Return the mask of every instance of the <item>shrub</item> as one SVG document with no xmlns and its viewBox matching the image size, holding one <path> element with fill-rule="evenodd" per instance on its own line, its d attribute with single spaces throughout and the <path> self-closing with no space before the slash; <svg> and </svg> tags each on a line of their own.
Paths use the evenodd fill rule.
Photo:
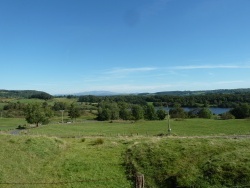
<svg viewBox="0 0 250 188">
<path fill-rule="evenodd" d="M 221 118 L 222 120 L 235 119 L 234 115 L 233 115 L 229 112 L 225 112 L 227 113 L 223 113 L 221 116 Z"/>
<path fill-rule="evenodd" d="M 104 143 L 104 140 L 101 138 L 97 138 L 93 143 L 92 145 L 100 145 Z"/>
<path fill-rule="evenodd" d="M 81 138 L 81 142 L 85 142 L 86 139 L 85 138 Z"/>
<path fill-rule="evenodd" d="M 204 118 L 209 119 L 212 117 L 212 113 L 210 109 L 208 108 L 202 108 L 198 113 L 198 117 L 200 118 Z"/>
<path fill-rule="evenodd" d="M 240 105 L 231 110 L 230 113 L 234 115 L 236 119 L 243 119 L 249 117 L 250 117 L 250 105 L 246 104 L 241 104 L 243 105 Z"/>
</svg>

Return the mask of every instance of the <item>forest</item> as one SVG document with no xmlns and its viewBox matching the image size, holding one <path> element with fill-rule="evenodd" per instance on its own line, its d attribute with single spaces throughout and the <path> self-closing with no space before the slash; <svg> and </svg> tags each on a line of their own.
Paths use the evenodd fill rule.
<svg viewBox="0 0 250 188">
<path fill-rule="evenodd" d="M 42 91 L 30 90 L 2 90 L 4 89 L 0 90 L 0 98 L 33 98 L 44 99 L 48 100 L 46 99 L 51 99 L 53 96 L 47 93 Z"/>
<path fill-rule="evenodd" d="M 152 102 L 154 106 L 168 106 L 172 107 L 177 103 L 181 105 L 183 107 L 207 107 L 209 106 L 225 108 L 233 108 L 240 104 L 246 103 L 250 104 L 250 92 L 245 93 L 245 92 L 240 93 L 226 94 L 220 94 L 216 93 L 197 95 L 186 96 L 164 95 L 129 95 L 107 96 L 90 96 L 92 95 L 84 96 L 80 96 L 78 101 L 81 102 L 86 102 L 99 103 L 99 102 L 107 100 L 115 102 L 125 102 L 135 104 L 141 104 L 143 105 L 149 102 Z"/>
</svg>

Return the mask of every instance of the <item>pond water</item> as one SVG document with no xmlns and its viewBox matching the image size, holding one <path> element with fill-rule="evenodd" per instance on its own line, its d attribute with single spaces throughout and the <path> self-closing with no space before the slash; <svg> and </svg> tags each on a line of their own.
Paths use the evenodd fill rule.
<svg viewBox="0 0 250 188">
<path fill-rule="evenodd" d="M 212 113 L 218 115 L 218 114 L 222 114 L 231 110 L 231 108 L 223 108 L 213 107 L 208 108 L 210 109 Z M 182 108 L 187 112 L 191 110 L 195 109 L 197 108 L 193 108 L 186 107 Z M 167 111 L 168 109 L 167 107 L 163 107 L 163 109 Z M 170 109 L 172 108 L 168 108 Z"/>
</svg>

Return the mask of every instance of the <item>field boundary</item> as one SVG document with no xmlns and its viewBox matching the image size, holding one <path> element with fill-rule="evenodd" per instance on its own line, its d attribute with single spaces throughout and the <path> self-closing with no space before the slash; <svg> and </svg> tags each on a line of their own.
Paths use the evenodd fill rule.
<svg viewBox="0 0 250 188">
<path fill-rule="evenodd" d="M 114 178 L 105 178 L 101 179 L 85 179 L 73 181 L 67 181 L 51 182 L 0 182 L 0 185 L 49 185 L 58 184 L 56 185 L 63 184 L 72 184 L 76 183 L 93 182 L 97 182 L 112 181 L 116 179 Z"/>
</svg>

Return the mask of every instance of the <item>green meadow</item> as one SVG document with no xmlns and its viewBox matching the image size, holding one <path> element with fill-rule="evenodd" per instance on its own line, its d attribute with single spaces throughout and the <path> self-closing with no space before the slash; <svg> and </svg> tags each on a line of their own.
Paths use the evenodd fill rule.
<svg viewBox="0 0 250 188">
<path fill-rule="evenodd" d="M 2 162 L 0 166 L 0 187 L 39 187 L 82 187 L 95 188 L 99 187 L 122 188 L 135 188 L 135 174 L 140 173 L 145 175 L 145 187 L 226 187 L 245 186 L 250 184 L 250 154 L 249 150 L 250 140 L 250 120 L 227 120 L 199 119 L 171 120 L 170 125 L 172 130 L 171 135 L 167 135 L 167 121 L 112 121 L 102 122 L 78 119 L 76 123 L 53 123 L 46 125 L 17 130 L 17 126 L 25 124 L 24 119 L 12 118 L 0 118 L 0 158 Z M 241 138 L 237 135 L 246 135 Z"/>
<path fill-rule="evenodd" d="M 23 119 L 25 118 L 0 118 L 0 131 L 9 131 L 14 130 L 19 127 L 18 126 L 18 125 L 22 125 L 26 123 L 27 122 Z"/>
<path fill-rule="evenodd" d="M 107 139 L 101 144 L 95 139 L 66 139 L 66 140 L 53 137 L 33 136 L 18 136 L 0 135 L 1 149 L 1 153 L 0 158 L 2 162 L 0 168 L 0 187 L 83 187 L 131 187 L 131 182 L 126 178 L 126 174 L 123 165 L 122 166 L 123 161 L 121 153 L 125 150 L 125 146 L 117 141 Z"/>
<path fill-rule="evenodd" d="M 60 123 L 41 126 L 35 129 L 29 129 L 24 133 L 32 135 L 42 135 L 63 137 L 86 136 L 103 136 L 107 137 L 120 136 L 152 136 L 167 135 L 168 125 L 167 121 L 139 121 L 135 122 L 131 121 L 107 121 L 103 122 L 99 121 L 90 121 L 82 120 L 81 122 L 75 123 L 70 123 L 60 124 Z M 188 119 L 184 120 L 170 120 L 171 134 L 173 136 L 211 136 L 234 135 L 241 135 L 250 134 L 250 119 L 236 120 L 224 120 L 202 119 Z"/>
</svg>

